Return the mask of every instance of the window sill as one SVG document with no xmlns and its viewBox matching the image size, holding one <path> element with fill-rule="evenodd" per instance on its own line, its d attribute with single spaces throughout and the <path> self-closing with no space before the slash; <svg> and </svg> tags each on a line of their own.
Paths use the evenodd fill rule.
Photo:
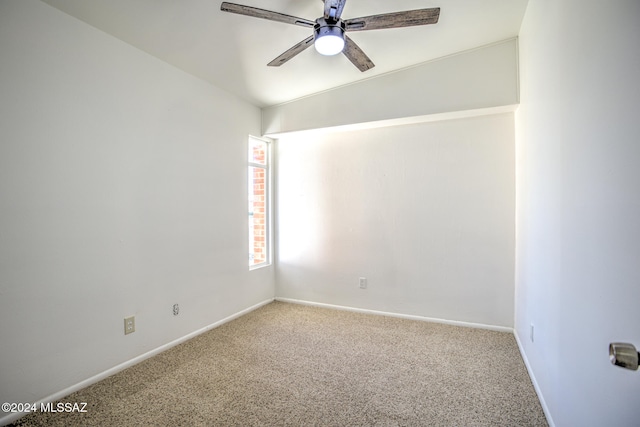
<svg viewBox="0 0 640 427">
<path fill-rule="evenodd" d="M 262 263 L 249 266 L 249 270 L 251 271 L 259 269 L 265 267 L 271 266 L 271 263 L 269 262 L 266 262 Z"/>
</svg>

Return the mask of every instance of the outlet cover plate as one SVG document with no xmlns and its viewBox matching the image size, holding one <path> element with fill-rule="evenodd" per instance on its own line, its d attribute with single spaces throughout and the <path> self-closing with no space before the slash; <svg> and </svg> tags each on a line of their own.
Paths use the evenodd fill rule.
<svg viewBox="0 0 640 427">
<path fill-rule="evenodd" d="M 135 316 L 131 316 L 124 319 L 124 331 L 125 335 L 135 332 Z"/>
</svg>

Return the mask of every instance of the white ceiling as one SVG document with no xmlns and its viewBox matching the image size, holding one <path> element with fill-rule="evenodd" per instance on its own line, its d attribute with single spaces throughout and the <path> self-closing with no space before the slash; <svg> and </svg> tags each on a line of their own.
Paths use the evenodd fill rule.
<svg viewBox="0 0 640 427">
<path fill-rule="evenodd" d="M 360 46 L 377 66 L 363 74 L 342 55 L 323 57 L 311 47 L 280 67 L 267 67 L 267 63 L 311 34 L 311 29 L 261 19 L 233 14 L 219 11 L 222 0 L 41 0 L 79 19 L 189 73 L 236 94 L 259 107 L 274 105 L 444 56 L 517 36 L 528 0 L 348 0 L 342 16 L 346 19 L 375 14 L 431 7 L 441 7 L 439 23 L 427 26 L 368 31 L 350 32 L 349 36 Z M 238 3 L 314 20 L 323 14 L 323 6 L 320 0 L 233 0 Z"/>
</svg>

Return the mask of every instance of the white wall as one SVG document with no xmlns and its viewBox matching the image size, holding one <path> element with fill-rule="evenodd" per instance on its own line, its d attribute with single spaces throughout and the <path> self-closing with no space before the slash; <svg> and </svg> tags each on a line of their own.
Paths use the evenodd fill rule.
<svg viewBox="0 0 640 427">
<path fill-rule="evenodd" d="M 514 227 L 514 132 L 513 113 L 359 131 L 316 135 L 304 134 L 283 137 L 277 141 L 278 168 L 277 191 L 279 254 L 276 273 L 278 297 L 296 299 L 411 315 L 505 327 L 513 327 Z M 358 289 L 359 276 L 368 278 L 368 290 Z"/>
<path fill-rule="evenodd" d="M 246 212 L 246 136 L 260 133 L 260 110 L 36 0 L 0 1 L 0 306 L 0 402 L 34 402 L 274 296 L 273 268 L 249 272 Z M 137 332 L 123 335 L 123 318 L 135 314 Z M 180 315 L 172 316 L 172 304 L 180 303 Z"/>
<path fill-rule="evenodd" d="M 518 104 L 517 40 L 511 39 L 424 63 L 417 66 L 369 79 L 287 103 L 263 109 L 263 133 L 272 134 L 374 122 L 497 107 Z"/>
<path fill-rule="evenodd" d="M 628 341 L 640 347 L 640 91 L 640 3 L 636 0 L 619 0 L 607 2 L 569 0 L 561 1 L 530 0 L 520 35 L 521 105 L 517 113 L 517 250 L 516 331 L 552 421 L 557 426 L 636 426 L 640 424 L 640 372 L 631 372 L 611 365 L 608 358 L 608 344 L 613 341 Z M 534 343 L 529 340 L 529 327 L 533 322 L 535 329 Z"/>
</svg>

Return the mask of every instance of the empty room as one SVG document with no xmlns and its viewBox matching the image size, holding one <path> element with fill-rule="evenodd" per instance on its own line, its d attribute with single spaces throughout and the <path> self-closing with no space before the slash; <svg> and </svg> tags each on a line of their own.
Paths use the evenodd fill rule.
<svg viewBox="0 0 640 427">
<path fill-rule="evenodd" d="M 640 81 L 640 1 L 573 0 L 236 0 L 0 0 L 0 426 L 138 425 L 267 426 L 640 426 Z"/>
</svg>

